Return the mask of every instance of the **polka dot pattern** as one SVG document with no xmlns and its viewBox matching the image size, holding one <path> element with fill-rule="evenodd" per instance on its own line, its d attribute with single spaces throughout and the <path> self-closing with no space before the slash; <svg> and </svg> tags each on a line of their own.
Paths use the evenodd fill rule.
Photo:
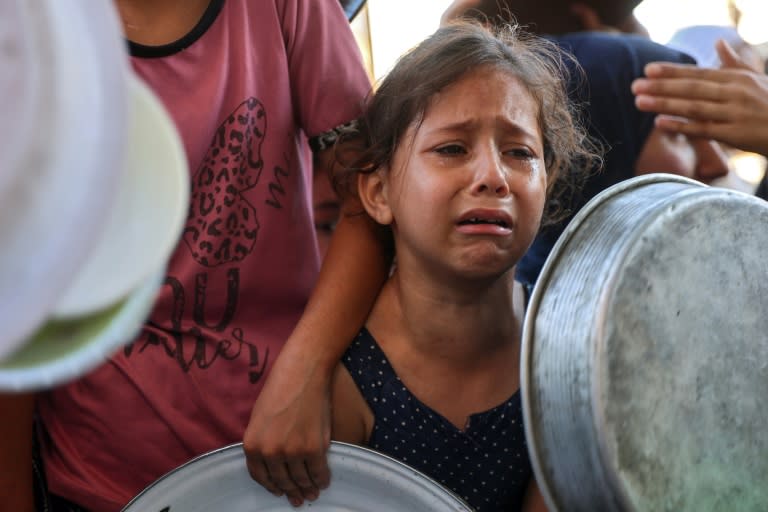
<svg viewBox="0 0 768 512">
<path fill-rule="evenodd" d="M 464 430 L 458 429 L 444 417 L 421 402 L 403 385 L 380 347 L 367 330 L 363 329 L 343 357 L 343 361 L 374 414 L 375 422 L 368 446 L 376 450 L 398 459 L 435 479 L 463 498 L 479 512 L 519 510 L 532 472 L 525 441 L 520 394 L 516 393 L 502 404 L 488 411 L 471 415 Z"/>
</svg>

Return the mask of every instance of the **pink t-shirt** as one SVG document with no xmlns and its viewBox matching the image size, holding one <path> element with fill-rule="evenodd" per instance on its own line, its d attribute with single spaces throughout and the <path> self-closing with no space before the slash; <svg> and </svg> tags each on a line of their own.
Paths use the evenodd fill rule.
<svg viewBox="0 0 768 512">
<path fill-rule="evenodd" d="M 356 117 L 370 86 L 351 32 L 337 0 L 230 0 L 214 1 L 198 27 L 173 46 L 154 48 L 133 46 L 133 68 L 160 96 L 176 123 L 185 144 L 191 175 L 191 204 L 186 228 L 173 256 L 156 306 L 140 337 L 88 376 L 40 396 L 39 413 L 48 435 L 42 446 L 50 491 L 95 512 L 118 510 L 143 488 L 173 468 L 202 453 L 241 440 L 253 404 L 271 366 L 302 311 L 319 269 L 310 198 L 312 171 L 307 165 L 307 140 Z"/>
</svg>

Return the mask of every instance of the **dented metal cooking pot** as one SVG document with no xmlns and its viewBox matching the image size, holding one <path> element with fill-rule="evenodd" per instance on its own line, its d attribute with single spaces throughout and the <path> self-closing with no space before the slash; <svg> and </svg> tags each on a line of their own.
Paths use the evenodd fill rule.
<svg viewBox="0 0 768 512">
<path fill-rule="evenodd" d="M 659 174 L 635 178 L 612 187 L 592 200 L 571 222 L 548 258 L 530 301 L 524 329 L 521 381 L 527 438 L 536 477 L 551 511 L 768 511 L 768 203 L 743 193 L 708 187 L 681 177 Z"/>
</svg>

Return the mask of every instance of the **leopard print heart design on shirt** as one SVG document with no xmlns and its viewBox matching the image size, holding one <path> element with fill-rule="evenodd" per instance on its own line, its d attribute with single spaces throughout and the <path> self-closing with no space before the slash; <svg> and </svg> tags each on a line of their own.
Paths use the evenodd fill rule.
<svg viewBox="0 0 768 512">
<path fill-rule="evenodd" d="M 211 146 L 193 180 L 189 214 L 183 235 L 183 239 L 197 262 L 206 267 L 215 267 L 226 263 L 242 261 L 253 249 L 260 228 L 256 208 L 245 199 L 242 194 L 257 184 L 264 166 L 261 150 L 266 131 L 266 112 L 262 103 L 255 98 L 249 98 L 239 105 L 216 131 Z"/>
</svg>

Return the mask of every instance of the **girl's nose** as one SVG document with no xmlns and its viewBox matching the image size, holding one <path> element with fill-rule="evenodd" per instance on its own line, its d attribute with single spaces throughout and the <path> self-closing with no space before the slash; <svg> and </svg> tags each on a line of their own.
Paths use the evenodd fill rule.
<svg viewBox="0 0 768 512">
<path fill-rule="evenodd" d="M 510 193 L 509 184 L 507 180 L 507 174 L 498 155 L 495 151 L 488 153 L 477 159 L 475 179 L 472 188 L 473 193 L 478 194 L 491 194 L 500 197 L 504 197 Z"/>
</svg>

